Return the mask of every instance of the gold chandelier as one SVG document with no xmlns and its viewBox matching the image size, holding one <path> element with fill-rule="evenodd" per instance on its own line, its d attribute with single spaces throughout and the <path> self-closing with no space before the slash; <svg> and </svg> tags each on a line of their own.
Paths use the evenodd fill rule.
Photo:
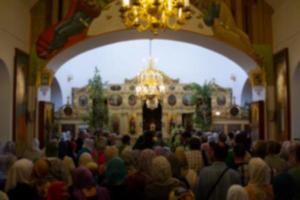
<svg viewBox="0 0 300 200">
<path fill-rule="evenodd" d="M 159 70 L 155 68 L 154 63 L 154 59 L 150 57 L 148 65 L 148 67 L 140 72 L 137 78 L 136 95 L 142 100 L 146 102 L 146 106 L 150 109 L 154 109 L 158 107 L 159 101 L 162 97 L 165 92 L 164 80 L 162 74 Z"/>
<path fill-rule="evenodd" d="M 186 20 L 191 18 L 191 14 L 189 6 L 189 0 L 122 0 L 121 15 L 123 21 L 126 26 L 130 28 L 134 28 L 140 31 L 145 31 L 149 29 L 155 34 L 157 34 L 159 29 L 163 29 L 170 28 L 168 29 L 178 30 L 181 26 L 185 24 Z"/>
</svg>

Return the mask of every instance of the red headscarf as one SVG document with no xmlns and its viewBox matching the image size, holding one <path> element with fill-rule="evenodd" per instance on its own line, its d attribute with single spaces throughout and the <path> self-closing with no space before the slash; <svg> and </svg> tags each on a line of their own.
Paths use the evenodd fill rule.
<svg viewBox="0 0 300 200">
<path fill-rule="evenodd" d="M 49 187 L 48 191 L 48 195 L 47 200 L 61 200 L 65 199 L 66 195 L 68 195 L 67 190 L 67 188 L 64 182 L 60 181 L 54 181 L 54 183 L 53 181 Z"/>
</svg>

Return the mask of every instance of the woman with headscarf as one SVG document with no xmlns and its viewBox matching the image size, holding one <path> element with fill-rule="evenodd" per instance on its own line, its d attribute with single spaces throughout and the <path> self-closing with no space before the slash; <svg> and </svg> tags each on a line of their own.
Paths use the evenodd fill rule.
<svg viewBox="0 0 300 200">
<path fill-rule="evenodd" d="M 66 171 L 67 179 L 67 186 L 71 186 L 73 182 L 72 179 L 72 173 L 75 168 L 75 164 L 72 158 L 68 156 L 64 156 L 63 163 L 65 167 Z"/>
<path fill-rule="evenodd" d="M 95 144 L 94 139 L 88 138 L 86 138 L 83 143 L 83 145 L 79 152 L 78 153 L 77 157 L 79 158 L 81 155 L 81 154 L 86 152 L 92 154 L 93 150 L 94 150 L 94 146 Z"/>
<path fill-rule="evenodd" d="M 270 178 L 271 172 L 269 166 L 260 158 L 252 158 L 249 163 L 249 182 L 245 189 L 247 191 L 249 198 L 249 200 L 273 200 L 274 196 L 272 186 L 270 183 Z"/>
<path fill-rule="evenodd" d="M 73 175 L 73 187 L 72 196 L 74 200 L 110 200 L 110 197 L 108 192 L 105 188 L 97 186 L 94 179 L 92 174 L 91 171 L 84 167 L 79 167 L 74 170 Z"/>
<path fill-rule="evenodd" d="M 185 154 L 184 147 L 180 146 L 181 147 L 177 147 L 174 154 L 179 163 L 181 172 L 181 176 L 183 176 L 187 181 L 190 188 L 194 191 L 196 188 L 197 183 L 198 179 L 198 175 L 197 174 L 194 170 L 189 168 L 188 166 L 188 162 Z"/>
<path fill-rule="evenodd" d="M 157 156 L 159 157 L 154 158 L 152 162 L 152 173 L 153 182 L 147 185 L 145 191 L 145 195 L 147 200 L 163 200 L 168 199 L 169 193 L 176 187 L 182 186 L 179 180 L 176 179 L 172 177 L 172 173 L 170 164 L 166 158 L 162 156 Z"/>
<path fill-rule="evenodd" d="M 37 200 L 38 199 L 38 195 L 37 193 L 31 185 L 31 176 L 33 168 L 33 162 L 27 159 L 21 159 L 17 161 L 13 164 L 13 165 L 9 170 L 6 183 L 5 190 L 6 191 L 8 195 L 10 200 L 18 200 L 26 198 L 27 199 L 33 200 Z"/>
<path fill-rule="evenodd" d="M 124 161 L 127 173 L 128 177 L 129 176 L 135 173 L 137 169 L 137 162 L 136 158 L 135 158 L 133 153 L 132 150 L 126 149 L 124 149 L 121 155 L 121 157 Z"/>
<path fill-rule="evenodd" d="M 54 158 L 52 159 L 48 159 L 50 163 L 50 167 L 51 165 L 49 172 L 49 180 L 52 181 L 62 181 L 67 182 L 67 176 L 68 178 L 67 171 L 67 170 L 65 166 L 63 161 L 58 158 Z"/>
<path fill-rule="evenodd" d="M 112 200 L 114 200 L 127 199 L 126 186 L 125 182 L 126 174 L 125 164 L 123 160 L 118 157 L 116 157 L 112 159 L 106 164 L 105 178 L 104 183 L 103 185 L 109 190 L 111 197 Z"/>
<path fill-rule="evenodd" d="M 114 158 L 115 157 L 119 156 L 119 151 L 117 147 L 115 146 L 106 146 L 104 153 L 105 154 L 106 162 Z"/>
<path fill-rule="evenodd" d="M 86 166 L 89 162 L 93 162 L 93 159 L 90 153 L 86 152 L 85 152 L 81 154 L 79 158 L 79 161 L 78 166 L 83 166 L 87 167 Z"/>
<path fill-rule="evenodd" d="M 172 176 L 173 177 L 179 180 L 183 184 L 185 188 L 190 188 L 189 182 L 187 180 L 183 174 L 181 169 L 181 165 L 179 161 L 174 154 L 170 154 L 166 157 L 169 162 L 171 166 Z"/>
<path fill-rule="evenodd" d="M 33 138 L 32 141 L 32 143 L 28 145 L 28 146 L 25 151 L 22 157 L 26 158 L 30 160 L 35 161 L 40 158 L 41 158 L 43 154 L 39 147 L 40 144 L 38 139 L 37 138 Z"/>
<path fill-rule="evenodd" d="M 48 189 L 47 200 L 68 200 L 70 196 L 68 192 L 68 189 L 65 183 L 61 181 L 55 181 L 51 183 Z"/>
<path fill-rule="evenodd" d="M 44 159 L 38 159 L 34 164 L 32 174 L 32 184 L 35 189 L 37 192 L 40 198 L 41 199 L 45 199 L 47 196 L 47 192 L 50 181 L 49 180 L 50 163 L 48 160 Z"/>
<path fill-rule="evenodd" d="M 227 193 L 227 200 L 249 200 L 248 194 L 247 193 L 243 187 L 239 185 L 232 185 L 229 189 Z"/>
<path fill-rule="evenodd" d="M 13 164 L 17 159 L 17 158 L 15 154 L 16 152 L 15 147 L 15 143 L 10 141 L 7 141 L 2 150 L 2 154 L 0 154 L 0 189 L 3 189 L 6 179 L 8 171 Z"/>
<path fill-rule="evenodd" d="M 155 156 L 155 154 L 153 150 L 149 149 L 144 149 L 139 155 L 135 155 L 139 157 L 138 158 L 137 171 L 133 174 L 129 174 L 127 178 L 126 179 L 127 190 L 128 196 L 132 199 L 137 199 L 135 200 L 144 199 L 146 185 L 150 183 L 152 181 L 151 174 L 152 165 L 152 161 Z M 139 151 L 135 150 L 133 151 L 137 152 Z"/>
</svg>

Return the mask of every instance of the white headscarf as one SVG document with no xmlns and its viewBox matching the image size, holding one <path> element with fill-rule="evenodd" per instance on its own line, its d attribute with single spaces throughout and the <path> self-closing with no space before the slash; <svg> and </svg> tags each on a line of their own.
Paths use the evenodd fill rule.
<svg viewBox="0 0 300 200">
<path fill-rule="evenodd" d="M 27 185 L 30 181 L 31 176 L 33 168 L 33 164 L 32 161 L 23 158 L 15 162 L 13 165 L 9 170 L 6 183 L 5 190 L 5 191 L 9 191 L 9 190 L 14 188 L 17 184 L 18 183 L 27 183 Z"/>
<path fill-rule="evenodd" d="M 271 174 L 269 166 L 267 165 L 265 161 L 260 158 L 252 158 L 249 163 L 249 173 L 250 179 L 248 183 L 260 186 L 258 185 L 263 185 L 270 184 L 270 176 Z"/>
<path fill-rule="evenodd" d="M 247 193 L 243 187 L 239 185 L 232 185 L 229 189 L 227 193 L 227 200 L 249 200 L 248 194 Z"/>
</svg>

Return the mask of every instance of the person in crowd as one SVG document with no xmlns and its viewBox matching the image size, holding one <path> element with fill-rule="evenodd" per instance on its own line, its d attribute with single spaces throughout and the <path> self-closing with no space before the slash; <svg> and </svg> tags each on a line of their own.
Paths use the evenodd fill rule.
<svg viewBox="0 0 300 200">
<path fill-rule="evenodd" d="M 169 200 L 193 200 L 195 199 L 194 192 L 193 194 L 192 190 L 184 188 L 185 187 L 177 187 L 171 191 L 169 195 Z"/>
<path fill-rule="evenodd" d="M 66 178 L 67 182 L 66 183 L 69 188 L 73 183 L 72 177 L 72 173 L 75 168 L 75 164 L 73 159 L 71 157 L 67 156 L 66 155 L 63 159 L 63 163 L 66 170 Z"/>
<path fill-rule="evenodd" d="M 130 141 L 131 143 L 131 137 L 128 135 L 123 135 L 121 141 L 121 145 L 119 147 L 119 151 L 121 155 L 123 151 L 126 150 L 131 150 Z"/>
<path fill-rule="evenodd" d="M 107 162 L 112 159 L 119 156 L 119 152 L 117 147 L 115 146 L 106 146 L 104 154 L 105 154 L 106 162 Z"/>
<path fill-rule="evenodd" d="M 17 159 L 16 154 L 15 144 L 14 142 L 8 141 L 4 146 L 0 155 L 0 190 L 3 189 L 4 189 L 5 183 L 7 176 L 7 174 L 9 170 L 13 164 Z"/>
<path fill-rule="evenodd" d="M 269 166 L 271 168 L 272 178 L 276 176 L 285 170 L 287 166 L 286 167 L 286 163 L 279 155 L 281 146 L 280 145 L 280 144 L 274 141 L 268 141 L 267 146 L 267 154 L 264 160 Z"/>
<path fill-rule="evenodd" d="M 81 155 L 81 154 L 86 152 L 87 153 L 93 154 L 92 153 L 94 149 L 94 145 L 95 145 L 94 139 L 89 138 L 85 138 L 84 141 L 82 148 L 80 149 L 77 155 L 78 159 Z"/>
<path fill-rule="evenodd" d="M 34 164 L 31 177 L 31 183 L 37 192 L 39 196 L 40 199 L 46 199 L 47 195 L 47 191 L 49 186 L 50 180 L 49 182 L 50 166 L 51 168 L 50 163 L 48 160 L 44 159 L 38 159 Z"/>
<path fill-rule="evenodd" d="M 211 158 L 213 162 L 211 166 L 205 167 L 200 171 L 198 184 L 196 192 L 196 199 L 199 200 L 205 199 L 214 200 L 225 200 L 226 198 L 227 192 L 231 185 L 236 184 L 240 184 L 241 180 L 239 174 L 234 170 L 228 168 L 225 163 L 225 160 L 227 156 L 227 151 L 228 151 L 226 146 L 220 145 L 217 143 L 211 143 Z"/>
<path fill-rule="evenodd" d="M 284 141 L 281 148 L 280 154 L 279 154 L 281 158 L 282 158 L 286 161 L 286 165 L 287 169 L 289 169 L 295 167 L 297 165 L 296 156 L 296 148 L 298 144 L 294 141 Z"/>
<path fill-rule="evenodd" d="M 86 166 L 89 162 L 93 162 L 93 159 L 90 153 L 86 152 L 85 152 L 81 154 L 79 158 L 78 166 L 83 166 L 87 167 Z"/>
<path fill-rule="evenodd" d="M 164 200 L 168 199 L 169 195 L 169 194 L 175 187 L 179 187 L 182 186 L 182 185 L 179 180 L 172 177 L 172 173 L 170 164 L 166 158 L 162 156 L 157 156 L 157 157 L 153 159 L 152 164 L 151 172 L 153 181 L 146 186 L 145 191 L 145 199 L 150 200 Z"/>
<path fill-rule="evenodd" d="M 166 157 L 170 164 L 171 165 L 172 177 L 178 179 L 182 183 L 184 187 L 190 189 L 191 187 L 188 181 L 182 172 L 181 166 L 179 161 L 176 156 L 172 153 L 171 153 L 166 156 L 168 157 Z"/>
<path fill-rule="evenodd" d="M 145 131 L 144 134 L 139 137 L 136 142 L 133 148 L 134 149 L 144 150 L 145 149 L 151 149 L 153 148 L 155 144 L 154 140 L 153 136 L 154 138 L 154 132 L 152 131 Z"/>
<path fill-rule="evenodd" d="M 247 191 L 249 198 L 249 200 L 272 200 L 274 199 L 274 195 L 273 191 L 272 186 L 270 183 L 270 180 L 271 172 L 269 167 L 263 159 L 259 158 L 252 158 L 249 163 L 249 182 L 245 189 Z"/>
<path fill-rule="evenodd" d="M 246 156 L 246 150 L 244 145 L 240 143 L 238 143 L 234 146 L 233 150 L 234 158 L 234 163 L 232 168 L 238 171 L 240 175 L 241 179 L 241 183 L 244 187 L 245 186 L 247 185 L 249 180 L 248 163 L 245 158 Z"/>
<path fill-rule="evenodd" d="M 127 192 L 128 196 L 135 200 L 145 199 L 145 189 L 146 185 L 152 182 L 151 173 L 152 165 L 152 161 L 155 156 L 155 155 L 154 151 L 149 149 L 144 149 L 139 155 L 135 154 L 137 157 L 138 155 L 138 161 L 137 170 L 136 172 L 132 174 L 128 174 L 127 179 L 126 177 Z"/>
<path fill-rule="evenodd" d="M 9 200 L 7 194 L 0 190 L 0 200 Z"/>
<path fill-rule="evenodd" d="M 5 187 L 5 191 L 6 191 L 10 200 L 20 200 L 25 198 L 27 199 L 34 200 L 38 200 L 38 195 L 34 188 L 31 185 L 31 176 L 33 168 L 33 164 L 30 160 L 23 158 L 24 159 L 17 160 L 9 170 Z"/>
<path fill-rule="evenodd" d="M 296 164 L 291 169 L 290 168 L 288 172 L 292 177 L 295 183 L 296 192 L 294 198 L 296 200 L 296 199 L 300 199 L 300 189 L 299 191 L 300 185 L 300 144 L 296 144 L 295 146 L 295 150 Z"/>
<path fill-rule="evenodd" d="M 186 157 L 185 152 L 183 147 L 177 147 L 175 152 L 175 156 L 177 159 L 178 160 L 181 172 L 181 176 L 185 177 L 185 178 L 187 181 L 189 186 L 192 191 L 195 191 L 198 178 L 198 176 L 196 172 L 188 167 L 188 162 Z"/>
<path fill-rule="evenodd" d="M 275 200 L 293 200 L 296 192 L 296 185 L 295 181 L 291 175 L 286 171 L 283 172 L 273 178 L 272 184 L 274 193 Z"/>
<path fill-rule="evenodd" d="M 75 142 L 76 142 L 76 151 L 74 152 L 78 153 L 79 153 L 79 152 L 82 148 L 84 141 L 87 136 L 86 132 L 84 131 L 80 131 L 78 134 L 78 136 Z"/>
<path fill-rule="evenodd" d="M 49 180 L 52 181 L 58 180 L 56 181 L 62 181 L 67 182 L 68 178 L 67 168 L 66 170 L 64 163 L 61 159 L 57 158 L 52 158 L 54 159 L 48 159 L 50 163 L 50 167 L 51 165 L 49 172 Z"/>
<path fill-rule="evenodd" d="M 55 139 L 51 139 L 47 145 L 46 143 L 45 152 L 45 156 L 48 158 L 57 158 L 58 156 L 58 141 Z"/>
<path fill-rule="evenodd" d="M 229 189 L 227 193 L 227 199 L 225 200 L 249 200 L 248 194 L 247 193 L 243 187 L 239 185 L 232 185 Z"/>
<path fill-rule="evenodd" d="M 96 185 L 95 181 L 91 172 L 91 171 L 84 167 L 77 167 L 73 172 L 73 184 L 72 195 L 72 199 L 77 200 L 87 200 L 91 199 L 100 200 L 110 200 L 110 196 L 107 190 L 107 189 L 104 188 Z"/>
<path fill-rule="evenodd" d="M 95 148 L 93 152 L 92 151 L 92 155 L 97 164 L 100 166 L 104 165 L 106 161 L 105 153 L 105 149 L 107 145 L 107 138 L 103 136 L 99 136 L 95 144 Z"/>
<path fill-rule="evenodd" d="M 129 149 L 125 149 L 121 154 L 121 158 L 122 158 L 125 164 L 126 169 L 128 177 L 129 176 L 133 174 L 136 173 L 137 169 L 137 160 L 134 156 L 133 151 Z"/>
<path fill-rule="evenodd" d="M 155 146 L 159 146 L 163 147 L 167 146 L 167 145 L 163 138 L 163 133 L 162 135 L 161 131 L 157 131 L 159 132 L 156 132 L 155 137 Z"/>
<path fill-rule="evenodd" d="M 116 200 L 125 199 L 123 200 L 129 199 L 126 190 L 125 177 L 126 179 L 126 170 L 124 161 L 120 158 L 119 157 L 115 157 L 108 161 L 106 165 L 105 178 L 103 185 L 105 187 L 109 190 L 110 194 L 112 200 Z"/>
<path fill-rule="evenodd" d="M 69 195 L 68 189 L 65 183 L 61 181 L 55 181 L 51 183 L 48 189 L 47 197 L 46 200 L 68 200 L 70 197 L 70 193 Z"/>
<path fill-rule="evenodd" d="M 24 152 L 22 157 L 25 158 L 29 159 L 33 161 L 35 161 L 43 156 L 43 152 L 40 150 L 39 145 L 40 147 L 40 143 L 38 139 L 39 138 L 33 138 L 32 143 L 29 145 L 28 146 Z"/>
<path fill-rule="evenodd" d="M 192 137 L 190 140 L 189 145 L 189 151 L 186 151 L 186 156 L 188 163 L 189 168 L 194 170 L 198 175 L 200 171 L 204 166 L 201 150 L 200 152 L 201 142 L 200 138 L 196 137 Z"/>
<path fill-rule="evenodd" d="M 264 159 L 267 153 L 267 142 L 262 140 L 260 140 L 256 141 L 253 145 L 252 150 L 252 156 L 254 157 L 258 157 L 262 159 Z"/>
</svg>

